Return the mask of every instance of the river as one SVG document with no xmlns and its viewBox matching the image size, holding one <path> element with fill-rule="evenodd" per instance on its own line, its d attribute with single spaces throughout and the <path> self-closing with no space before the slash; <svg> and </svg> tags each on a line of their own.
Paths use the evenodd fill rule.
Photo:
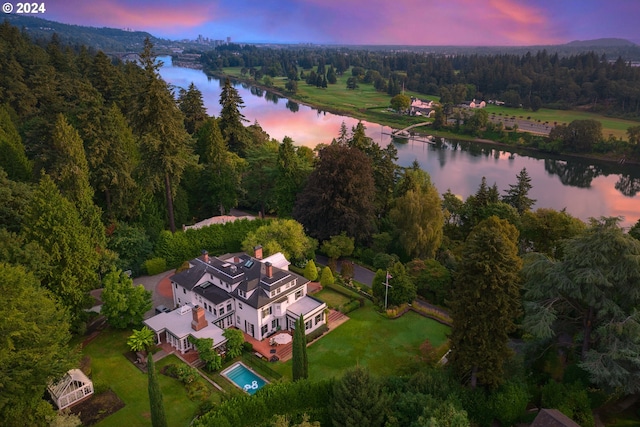
<svg viewBox="0 0 640 427">
<path fill-rule="evenodd" d="M 464 198 L 475 193 L 484 175 L 489 185 L 497 184 L 501 194 L 516 182 L 516 176 L 525 166 L 531 178 L 530 197 L 537 200 L 534 208 L 565 209 L 574 216 L 586 220 L 591 217 L 610 216 L 623 216 L 622 224 L 628 227 L 640 219 L 640 166 L 618 164 L 527 153 L 513 152 L 501 147 L 458 141 L 445 141 L 437 146 L 419 141 L 393 141 L 398 151 L 398 165 L 409 166 L 415 159 L 428 172 L 439 191 L 443 194 L 448 189 Z M 245 106 L 241 111 L 250 123 L 257 122 L 273 138 L 280 141 L 286 136 L 291 137 L 296 145 L 314 147 L 321 143 L 327 144 L 337 137 L 342 122 L 350 129 L 358 123 L 356 119 L 319 111 L 245 84 L 235 84 Z M 208 78 L 202 71 L 172 66 L 170 57 L 162 57 L 163 64 L 159 73 L 166 82 L 177 87 L 187 88 L 192 81 L 202 93 L 205 105 L 210 115 L 218 116 L 220 112 L 219 98 L 222 84 L 221 80 Z M 391 142 L 390 128 L 377 124 L 364 122 L 369 137 L 384 146 Z"/>
</svg>

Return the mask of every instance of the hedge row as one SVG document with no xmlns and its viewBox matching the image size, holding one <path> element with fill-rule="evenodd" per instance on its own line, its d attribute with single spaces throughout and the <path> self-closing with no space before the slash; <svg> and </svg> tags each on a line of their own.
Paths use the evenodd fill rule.
<svg viewBox="0 0 640 427">
<path fill-rule="evenodd" d="M 266 423 L 275 415 L 296 415 L 302 413 L 306 413 L 312 416 L 312 420 L 320 420 L 323 426 L 328 421 L 327 404 L 330 400 L 332 392 L 333 380 L 329 379 L 318 382 L 313 382 L 306 380 L 270 384 L 261 389 L 253 396 L 247 396 L 235 397 L 225 401 L 216 408 L 193 422 L 193 426 L 212 427 L 238 427 L 262 425 Z"/>
<path fill-rule="evenodd" d="M 213 255 L 218 255 L 226 253 L 240 252 L 242 242 L 246 237 L 248 233 L 253 231 L 271 221 L 258 219 L 252 220 L 243 219 L 223 224 L 216 224 L 198 229 L 191 229 L 174 233 L 163 231 L 160 235 L 154 251 L 155 257 L 166 260 L 166 268 L 173 269 L 181 265 L 184 261 L 192 259 L 200 255 L 202 250 L 206 250 Z"/>
</svg>

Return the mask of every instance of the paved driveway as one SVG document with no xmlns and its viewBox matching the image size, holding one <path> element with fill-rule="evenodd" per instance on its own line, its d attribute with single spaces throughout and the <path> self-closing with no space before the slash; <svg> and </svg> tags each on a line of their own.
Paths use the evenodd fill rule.
<svg viewBox="0 0 640 427">
<path fill-rule="evenodd" d="M 141 276 L 133 279 L 134 285 L 142 284 L 146 290 L 152 291 L 152 301 L 153 305 L 152 309 L 145 314 L 145 319 L 155 315 L 155 307 L 159 305 L 163 305 L 173 310 L 173 299 L 171 290 L 170 277 L 174 274 L 174 270 L 170 270 L 153 276 Z"/>
</svg>

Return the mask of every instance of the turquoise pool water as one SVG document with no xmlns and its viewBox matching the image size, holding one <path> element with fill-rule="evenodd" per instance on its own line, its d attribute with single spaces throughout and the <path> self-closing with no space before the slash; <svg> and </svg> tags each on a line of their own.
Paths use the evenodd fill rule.
<svg viewBox="0 0 640 427">
<path fill-rule="evenodd" d="M 243 390 L 252 395 L 256 393 L 261 388 L 266 384 L 266 381 L 252 371 L 243 364 L 239 362 L 222 372 L 221 374 L 227 378 Z"/>
</svg>

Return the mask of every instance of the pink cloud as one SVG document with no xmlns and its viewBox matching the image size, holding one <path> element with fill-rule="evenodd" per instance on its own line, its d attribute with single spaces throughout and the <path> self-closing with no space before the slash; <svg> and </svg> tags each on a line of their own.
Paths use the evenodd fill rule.
<svg viewBox="0 0 640 427">
<path fill-rule="evenodd" d="M 65 12 L 66 20 L 80 22 L 86 25 L 99 26 L 106 26 L 118 28 L 130 27 L 136 30 L 161 30 L 165 33 L 179 32 L 184 29 L 201 25 L 216 18 L 215 6 L 210 4 L 201 4 L 193 2 L 186 7 L 178 2 L 157 2 L 153 3 L 139 2 L 128 4 L 111 0 L 94 0 L 94 1 L 76 3 Z"/>
<path fill-rule="evenodd" d="M 552 44 L 560 41 L 553 26 L 551 19 L 543 9 L 523 0 L 462 0 L 442 2 L 419 0 L 399 0 L 392 2 L 385 0 L 371 0 L 367 2 L 367 17 L 366 22 L 359 21 L 357 12 L 363 5 L 352 2 L 337 0 L 310 0 L 319 9 L 329 10 L 335 18 L 323 25 L 325 31 L 330 31 L 338 39 L 348 39 L 359 38 L 354 43 L 440 45 L 454 45 L 463 44 L 470 45 L 499 44 L 510 45 L 533 44 Z"/>
</svg>

